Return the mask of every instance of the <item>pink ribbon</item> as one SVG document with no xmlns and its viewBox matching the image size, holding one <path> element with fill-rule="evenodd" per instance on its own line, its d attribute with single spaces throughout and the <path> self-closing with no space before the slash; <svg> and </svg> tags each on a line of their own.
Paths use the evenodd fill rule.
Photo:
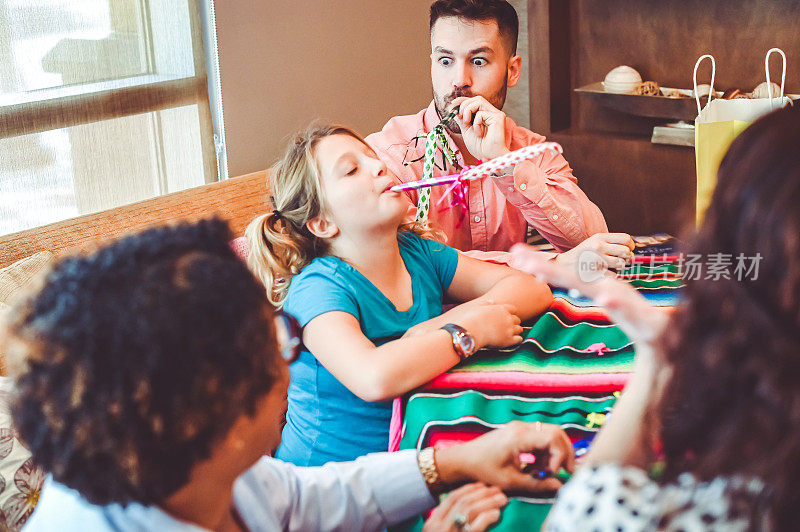
<svg viewBox="0 0 800 532">
<path fill-rule="evenodd" d="M 460 206 L 461 209 L 456 228 L 460 228 L 465 216 L 468 211 L 468 205 L 467 196 L 470 179 L 465 177 L 465 173 L 476 166 L 464 166 L 461 171 L 450 186 L 446 190 L 436 203 L 439 211 L 440 212 Z M 445 205 L 441 205 L 447 197 L 451 198 L 449 204 Z"/>
</svg>

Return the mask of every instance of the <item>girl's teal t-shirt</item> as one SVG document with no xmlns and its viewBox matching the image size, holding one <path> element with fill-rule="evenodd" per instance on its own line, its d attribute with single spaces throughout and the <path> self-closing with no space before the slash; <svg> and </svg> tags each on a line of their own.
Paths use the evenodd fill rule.
<svg viewBox="0 0 800 532">
<path fill-rule="evenodd" d="M 357 270 L 339 258 L 329 256 L 316 258 L 293 278 L 284 305 L 284 310 L 296 317 L 303 326 L 325 312 L 342 311 L 352 314 L 360 323 L 362 332 L 377 346 L 400 337 L 411 327 L 441 314 L 443 297 L 451 282 L 457 266 L 458 254 L 456 250 L 443 244 L 400 231 L 397 236 L 401 255 L 412 281 L 413 303 L 408 311 L 398 311 L 390 300 Z M 302 466 L 316 466 L 332 461 L 348 461 L 371 452 L 387 451 L 392 401 L 365 402 L 342 384 L 306 349 L 291 367 L 291 380 L 288 392 L 288 413 L 277 458 Z"/>
</svg>

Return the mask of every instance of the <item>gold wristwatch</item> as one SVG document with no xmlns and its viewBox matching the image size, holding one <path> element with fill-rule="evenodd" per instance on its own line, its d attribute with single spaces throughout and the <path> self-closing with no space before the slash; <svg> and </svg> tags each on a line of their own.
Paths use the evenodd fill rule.
<svg viewBox="0 0 800 532">
<path fill-rule="evenodd" d="M 435 449 L 432 447 L 428 447 L 418 452 L 417 457 L 418 466 L 428 489 L 433 496 L 437 497 L 445 491 L 445 486 L 441 479 L 435 460 Z"/>
</svg>

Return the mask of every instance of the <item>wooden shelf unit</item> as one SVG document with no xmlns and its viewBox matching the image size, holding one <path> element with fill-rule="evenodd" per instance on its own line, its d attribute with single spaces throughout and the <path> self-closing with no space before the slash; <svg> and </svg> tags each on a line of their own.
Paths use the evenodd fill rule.
<svg viewBox="0 0 800 532">
<path fill-rule="evenodd" d="M 595 0 L 528 0 L 529 73 L 532 130 L 562 144 L 566 156 L 582 188 L 604 213 L 610 229 L 638 234 L 665 232 L 678 234 L 693 221 L 696 184 L 694 151 L 685 147 L 651 144 L 652 127 L 663 124 L 668 118 L 637 116 L 607 107 L 594 99 L 574 90 L 601 81 L 612 68 L 625 64 L 637 69 L 644 78 L 668 87 L 690 88 L 695 60 L 706 52 L 715 55 L 717 65 L 715 89 L 738 88 L 749 92 L 764 79 L 764 57 L 768 49 L 778 46 L 788 55 L 786 93 L 800 93 L 800 12 L 800 0 L 773 0 L 767 3 L 748 3 L 717 0 L 670 2 L 650 0 L 616 0 L 612 3 Z M 706 62 L 700 69 L 698 83 L 708 83 L 711 69 Z M 780 58 L 774 53 L 771 62 L 773 78 L 780 75 Z"/>
</svg>

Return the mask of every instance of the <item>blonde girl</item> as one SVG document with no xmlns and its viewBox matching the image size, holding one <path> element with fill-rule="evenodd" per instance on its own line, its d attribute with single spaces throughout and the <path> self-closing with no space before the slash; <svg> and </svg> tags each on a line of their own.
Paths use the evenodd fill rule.
<svg viewBox="0 0 800 532">
<path fill-rule="evenodd" d="M 505 347 L 521 341 L 521 322 L 542 312 L 552 299 L 548 287 L 528 274 L 465 257 L 437 240 L 428 228 L 406 223 L 409 204 L 402 194 L 388 190 L 397 182 L 360 136 L 344 127 L 328 126 L 307 130 L 291 143 L 270 179 L 275 210 L 252 221 L 246 233 L 251 247 L 247 262 L 266 285 L 271 302 L 297 318 L 302 328 L 303 350 L 292 368 L 287 419 L 277 457 L 304 466 L 351 460 L 366 453 L 387 450 L 392 399 L 429 381 L 483 346 Z M 461 303 L 442 315 L 443 298 Z"/>
</svg>

